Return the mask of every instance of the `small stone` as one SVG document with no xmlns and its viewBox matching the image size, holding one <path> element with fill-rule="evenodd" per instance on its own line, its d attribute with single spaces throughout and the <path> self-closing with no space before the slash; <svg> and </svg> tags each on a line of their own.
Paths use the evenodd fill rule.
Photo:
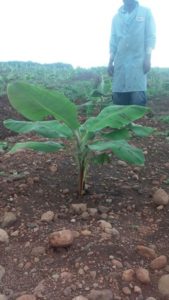
<svg viewBox="0 0 169 300">
<path fill-rule="evenodd" d="M 60 278 L 64 281 L 70 281 L 72 277 L 72 273 L 68 272 L 62 272 L 60 276 Z"/>
<path fill-rule="evenodd" d="M 137 294 L 142 294 L 142 291 L 140 287 L 138 286 L 134 286 L 134 292 Z"/>
<path fill-rule="evenodd" d="M 74 238 L 78 238 L 80 235 L 81 234 L 77 231 L 73 231 L 72 234 L 73 232 Z"/>
<path fill-rule="evenodd" d="M 46 251 L 45 248 L 46 247 L 40 246 L 36 246 L 38 247 L 34 247 L 31 252 L 32 257 L 33 256 L 37 256 L 44 255 Z"/>
<path fill-rule="evenodd" d="M 90 272 L 91 277 L 94 281 L 97 275 L 97 272 L 95 271 L 90 271 Z"/>
<path fill-rule="evenodd" d="M 85 272 L 84 271 L 81 267 L 78 272 L 79 275 L 84 275 Z"/>
<path fill-rule="evenodd" d="M 37 285 L 34 290 L 34 294 L 38 299 L 41 298 L 39 299 L 43 298 L 41 299 L 45 298 L 43 296 L 44 290 L 45 292 L 44 280 L 40 281 L 38 285 Z"/>
<path fill-rule="evenodd" d="M 157 257 L 155 250 L 151 248 L 145 246 L 139 245 L 136 247 L 136 250 L 140 255 L 144 257 L 153 259 Z"/>
<path fill-rule="evenodd" d="M 138 280 L 142 283 L 146 283 L 145 284 L 150 282 L 150 280 L 149 271 L 147 269 L 140 267 L 136 270 L 136 276 Z"/>
<path fill-rule="evenodd" d="M 2 229 L 0 229 L 0 242 L 5 243 L 9 243 L 9 237 L 6 231 Z"/>
<path fill-rule="evenodd" d="M 97 215 L 98 211 L 97 208 L 88 208 L 88 211 L 89 215 L 93 217 Z"/>
<path fill-rule="evenodd" d="M 82 214 L 82 213 L 87 211 L 87 204 L 85 203 L 80 203 L 78 204 L 71 204 L 71 207 L 72 211 L 76 213 L 77 214 Z"/>
<path fill-rule="evenodd" d="M 118 166 L 126 167 L 127 165 L 128 164 L 124 161 L 118 160 L 117 162 Z"/>
<path fill-rule="evenodd" d="M 71 287 L 66 287 L 63 291 L 64 296 L 69 297 L 71 296 L 72 291 Z"/>
<path fill-rule="evenodd" d="M 131 291 L 129 287 L 123 287 L 122 290 L 123 293 L 128 296 L 131 295 Z"/>
<path fill-rule="evenodd" d="M 5 268 L 4 267 L 0 265 L 0 283 L 5 274 Z"/>
<path fill-rule="evenodd" d="M 125 270 L 122 275 L 122 280 L 128 282 L 129 282 L 133 281 L 133 277 L 135 273 L 134 270 L 130 269 L 129 270 Z"/>
<path fill-rule="evenodd" d="M 91 231 L 90 231 L 86 229 L 87 230 L 82 230 L 81 233 L 83 236 L 90 236 L 91 235 Z"/>
<path fill-rule="evenodd" d="M 112 228 L 112 235 L 117 238 L 119 238 L 120 234 L 118 230 L 114 228 Z"/>
<path fill-rule="evenodd" d="M 169 296 L 169 275 L 163 275 L 160 279 L 158 283 L 158 287 L 159 291 L 161 294 L 161 295 L 165 296 Z"/>
<path fill-rule="evenodd" d="M 118 269 L 119 269 L 123 268 L 123 264 L 118 260 L 114 259 L 112 261 L 112 265 L 116 267 Z"/>
<path fill-rule="evenodd" d="M 157 210 L 160 211 L 164 209 L 164 205 L 159 205 L 158 207 L 157 205 Z"/>
<path fill-rule="evenodd" d="M 8 300 L 8 299 L 5 295 L 1 294 L 0 295 L 0 300 Z"/>
<path fill-rule="evenodd" d="M 98 209 L 99 212 L 104 214 L 109 212 L 110 211 L 110 207 L 102 206 L 104 205 L 100 205 L 99 204 Z"/>
<path fill-rule="evenodd" d="M 57 165 L 53 164 L 54 165 L 49 166 L 49 170 L 50 170 L 52 174 L 53 172 L 53 174 L 57 172 L 58 168 Z"/>
<path fill-rule="evenodd" d="M 89 214 L 86 210 L 86 212 L 83 212 L 81 215 L 81 217 L 83 220 L 87 220 L 89 218 Z"/>
<path fill-rule="evenodd" d="M 103 289 L 105 290 L 91 290 L 90 294 L 86 297 L 90 300 L 113 300 L 113 296 L 112 291 L 108 289 Z"/>
<path fill-rule="evenodd" d="M 58 281 L 59 277 L 59 274 L 56 273 L 52 275 L 52 277 L 54 281 Z"/>
<path fill-rule="evenodd" d="M 17 220 L 17 219 L 16 215 L 12 212 L 5 212 L 4 216 L 3 217 L 1 226 L 4 227 L 2 228 L 8 227 L 14 224 Z"/>
<path fill-rule="evenodd" d="M 161 205 L 167 205 L 169 202 L 169 195 L 161 188 L 159 189 L 154 193 L 153 198 L 154 203 L 158 205 L 158 206 Z"/>
<path fill-rule="evenodd" d="M 17 300 L 36 300 L 36 297 L 33 295 L 26 294 L 24 295 L 23 295 L 16 299 Z"/>
<path fill-rule="evenodd" d="M 41 221 L 43 222 L 47 222 L 48 223 L 52 221 L 53 221 L 55 215 L 53 211 L 48 211 L 44 213 L 43 213 L 41 217 Z"/>
<path fill-rule="evenodd" d="M 151 262 L 150 266 L 153 270 L 157 269 L 161 269 L 165 267 L 166 267 L 167 263 L 167 257 L 163 255 L 162 255 L 158 257 Z"/>
<path fill-rule="evenodd" d="M 11 233 L 11 237 L 17 237 L 19 234 L 19 230 L 17 230 Z"/>
<path fill-rule="evenodd" d="M 60 230 L 62 231 L 57 231 L 50 234 L 49 238 L 49 242 L 50 246 L 55 247 L 53 248 L 64 247 L 71 246 L 73 244 L 74 240 L 74 235 L 72 231 L 70 230 Z"/>
<path fill-rule="evenodd" d="M 112 227 L 111 223 L 108 222 L 104 220 L 99 220 L 101 221 L 98 221 L 100 228 L 105 231 L 105 228 L 107 231 L 107 228 L 111 229 Z"/>
</svg>

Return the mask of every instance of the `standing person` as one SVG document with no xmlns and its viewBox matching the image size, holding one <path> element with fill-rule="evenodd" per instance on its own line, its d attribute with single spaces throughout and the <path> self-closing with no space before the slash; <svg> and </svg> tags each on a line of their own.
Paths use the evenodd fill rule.
<svg viewBox="0 0 169 300">
<path fill-rule="evenodd" d="M 114 17 L 112 23 L 110 43 L 110 58 L 108 68 L 108 72 L 110 76 L 113 76 L 113 100 L 114 104 L 123 105 L 129 105 L 133 104 L 146 106 L 147 74 L 151 67 L 151 54 L 152 50 L 155 46 L 156 35 L 155 32 L 155 23 L 150 9 L 139 5 L 139 3 L 135 0 L 123 0 L 124 5 L 120 8 Z"/>
</svg>

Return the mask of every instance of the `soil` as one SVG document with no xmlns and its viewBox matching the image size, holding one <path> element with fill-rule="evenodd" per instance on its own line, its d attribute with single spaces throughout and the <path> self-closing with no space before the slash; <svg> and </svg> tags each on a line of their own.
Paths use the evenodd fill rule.
<svg viewBox="0 0 169 300">
<path fill-rule="evenodd" d="M 70 300 L 79 295 L 87 296 L 92 289 L 100 290 L 107 289 L 112 290 L 115 299 L 144 300 L 151 296 L 157 300 L 162 299 L 169 299 L 161 296 L 158 290 L 158 281 L 163 274 L 169 274 L 169 206 L 157 208 L 153 201 L 153 194 L 156 189 L 162 188 L 169 194 L 169 144 L 164 136 L 159 135 L 143 139 L 137 139 L 133 142 L 145 151 L 146 162 L 144 167 L 124 165 L 116 158 L 111 165 L 97 166 L 92 165 L 89 171 L 87 193 L 79 198 L 77 191 L 78 172 L 70 150 L 62 151 L 56 154 L 45 154 L 28 151 L 22 151 L 11 155 L 4 153 L 0 153 L 0 217 L 4 216 L 5 212 L 13 212 L 16 216 L 16 222 L 7 227 L 3 228 L 9 235 L 9 244 L 0 243 L 0 265 L 5 268 L 5 273 L 0 283 L 0 293 L 5 295 L 10 299 L 14 299 L 23 294 L 35 294 L 37 299 L 58 300 Z M 69 247 L 56 250 L 50 248 L 48 239 L 51 232 L 69 228 L 77 233 L 74 243 Z M 158 121 L 156 116 L 169 112 L 168 98 L 149 102 L 156 117 L 144 118 L 141 122 L 164 132 L 167 126 Z M 150 267 L 151 260 L 139 255 L 136 251 L 137 245 L 143 245 L 155 249 L 158 256 L 165 255 L 168 259 L 168 266 L 162 269 L 153 271 Z M 140 266 L 150 271 L 150 283 L 143 285 L 135 276 L 130 283 L 122 281 L 122 272 L 127 269 L 136 269 Z M 9 106 L 6 98 L 0 98 L 0 119 L 17 118 L 17 114 Z M 96 208 L 97 212 L 95 216 L 88 214 L 77 214 L 71 210 L 71 203 L 86 203 L 88 208 Z M 23 135 L 17 136 L 3 128 L 1 123 L 1 139 L 8 141 L 18 141 L 24 139 Z M 116 230 L 113 235 L 107 234 L 100 228 L 98 221 L 103 219 L 111 224 Z M 41 222 L 41 215 L 48 211 L 54 212 L 55 216 L 52 222 Z M 31 250 L 39 246 L 43 247 L 40 252 L 34 254 Z M 115 266 L 112 262 L 113 258 L 121 262 L 121 266 Z M 124 287 L 129 287 L 130 295 L 124 295 Z M 135 286 L 140 286 L 141 294 L 135 292 Z"/>
</svg>

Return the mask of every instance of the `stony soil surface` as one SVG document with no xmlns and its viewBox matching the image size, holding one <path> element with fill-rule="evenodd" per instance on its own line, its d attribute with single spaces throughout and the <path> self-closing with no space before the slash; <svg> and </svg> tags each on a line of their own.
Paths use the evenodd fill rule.
<svg viewBox="0 0 169 300">
<path fill-rule="evenodd" d="M 30 151 L 24 151 L 11 155 L 4 153 L 0 153 L 0 300 L 34 300 L 38 299 L 55 300 L 148 300 L 169 299 L 169 179 L 169 144 L 164 136 L 154 136 L 149 138 L 133 141 L 143 149 L 146 157 L 146 164 L 142 168 L 128 165 L 116 159 L 113 164 L 97 167 L 91 166 L 88 178 L 88 191 L 83 197 L 79 197 L 77 191 L 77 169 L 71 154 L 71 147 L 68 147 L 68 151 L 63 151 L 56 154 L 43 154 Z M 1 119 L 14 116 L 9 108 L 6 99 L 1 99 Z M 24 136 L 15 136 L 3 130 L 1 125 L 1 137 L 11 142 L 24 139 Z M 167 126 L 160 123 L 154 118 L 148 118 L 141 121 L 164 131 Z M 165 100 L 160 106 L 160 114 L 169 110 Z M 153 102 L 153 109 L 157 114 L 159 102 Z"/>
</svg>

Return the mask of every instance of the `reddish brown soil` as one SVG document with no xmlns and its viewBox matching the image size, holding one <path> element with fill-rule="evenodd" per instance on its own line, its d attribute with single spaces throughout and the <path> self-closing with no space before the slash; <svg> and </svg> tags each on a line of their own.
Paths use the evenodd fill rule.
<svg viewBox="0 0 169 300">
<path fill-rule="evenodd" d="M 145 167 L 121 166 L 116 158 L 113 164 L 97 167 L 91 166 L 88 178 L 88 193 L 79 199 L 77 192 L 77 170 L 69 149 L 56 154 L 42 154 L 29 151 L 19 152 L 13 155 L 0 154 L 0 215 L 7 211 L 13 211 L 18 216 L 15 224 L 5 229 L 8 233 L 10 238 L 9 245 L 0 244 L 0 264 L 5 268 L 6 272 L 0 284 L 0 293 L 6 294 L 11 300 L 23 293 L 32 293 L 41 281 L 44 288 L 37 299 L 58 300 L 70 299 L 81 294 L 85 296 L 94 288 L 99 289 L 107 288 L 112 289 L 114 296 L 122 297 L 116 299 L 145 299 L 149 296 L 159 299 L 163 299 L 158 292 L 158 281 L 161 275 L 168 274 L 166 268 L 156 272 L 150 269 L 150 260 L 142 257 L 135 252 L 136 245 L 154 246 L 158 255 L 167 255 L 169 265 L 169 205 L 158 211 L 152 200 L 154 189 L 160 187 L 169 193 L 169 186 L 167 181 L 169 174 L 169 144 L 163 136 L 153 137 L 134 141 L 146 152 L 146 162 Z M 109 208 L 106 219 L 120 234 L 119 238 L 114 237 L 108 238 L 104 235 L 98 225 L 98 221 L 104 217 L 100 212 L 94 217 L 89 216 L 85 219 L 71 212 L 70 207 L 72 203 L 83 203 L 87 203 L 89 208 L 98 208 L 99 204 Z M 80 234 L 70 248 L 54 251 L 48 247 L 48 237 L 51 232 L 64 228 L 78 231 Z M 141 266 L 150 271 L 151 284 L 141 284 L 136 278 L 129 284 L 122 281 L 122 272 L 126 269 L 134 269 Z M 5 98 L 0 100 L 0 115 L 2 120 L 10 117 L 17 117 L 9 107 Z M 163 100 L 151 103 L 156 114 L 169 111 L 168 100 Z M 53 221 L 47 224 L 40 221 L 41 215 L 50 210 L 59 216 Z M 160 123 L 155 119 L 147 119 L 142 122 L 164 131 L 167 126 Z M 16 141 L 24 137 L 13 136 L 1 126 L 1 138 Z M 45 246 L 45 253 L 36 257 L 31 254 L 32 249 L 37 246 Z M 117 269 L 112 266 L 111 256 L 123 263 L 122 269 Z M 138 297 L 132 288 L 138 285 L 142 290 L 143 297 Z M 128 286 L 131 291 L 131 296 L 125 296 L 122 291 L 123 286 Z M 81 231 L 85 229 L 91 231 L 91 236 L 82 236 Z M 62 279 L 63 271 L 71 273 L 71 278 Z M 58 281 L 54 280 L 52 275 L 58 273 Z M 96 271 L 96 278 L 92 277 L 91 271 Z M 85 269 L 84 274 L 79 274 L 80 269 Z M 18 231 L 15 237 L 11 233 Z"/>
</svg>

